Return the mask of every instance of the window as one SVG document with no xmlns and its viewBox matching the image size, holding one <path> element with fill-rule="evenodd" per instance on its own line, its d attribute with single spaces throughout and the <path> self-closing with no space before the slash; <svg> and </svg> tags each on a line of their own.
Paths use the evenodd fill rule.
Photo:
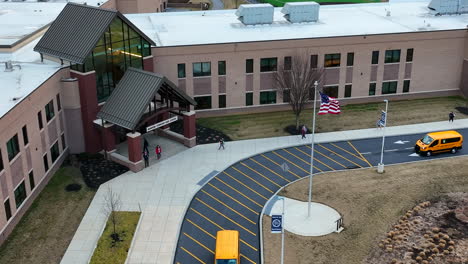
<svg viewBox="0 0 468 264">
<path fill-rule="evenodd" d="M 226 108 L 226 96 L 224 93 L 223 95 L 219 95 L 219 108 Z"/>
<path fill-rule="evenodd" d="M 45 107 L 46 119 L 48 123 L 55 115 L 54 111 L 53 100 L 51 100 Z"/>
<path fill-rule="evenodd" d="M 66 134 L 62 133 L 61 138 L 62 146 L 62 150 L 65 150 L 67 146 L 66 147 L 65 135 Z"/>
<path fill-rule="evenodd" d="M 27 129 L 26 124 L 25 127 L 24 125 L 22 129 L 23 137 L 24 145 L 27 145 L 29 143 Z"/>
<path fill-rule="evenodd" d="M 178 78 L 184 78 L 186 77 L 186 73 L 185 64 L 179 64 L 177 65 L 178 73 Z"/>
<path fill-rule="evenodd" d="M 291 70 L 291 59 L 293 59 L 289 56 L 285 57 L 284 58 L 284 70 Z"/>
<path fill-rule="evenodd" d="M 43 123 L 41 111 L 39 111 L 38 114 L 38 120 L 39 128 L 42 129 L 43 127 Z"/>
<path fill-rule="evenodd" d="M 246 92 L 246 106 L 250 106 L 253 105 L 253 94 L 252 92 L 248 92 L 247 94 Z"/>
<path fill-rule="evenodd" d="M 56 95 L 57 105 L 57 111 L 60 111 L 61 109 L 61 105 L 60 94 L 58 94 Z"/>
<path fill-rule="evenodd" d="M 414 50 L 412 47 L 411 49 L 407 49 L 406 60 L 406 62 L 412 62 L 413 60 L 413 54 Z"/>
<path fill-rule="evenodd" d="M 340 66 L 340 62 L 341 54 L 337 53 L 339 54 L 326 54 L 325 57 L 325 61 L 324 66 L 327 67 L 338 67 Z"/>
<path fill-rule="evenodd" d="M 288 90 L 283 90 L 282 99 L 283 97 L 283 102 L 286 103 L 290 102 L 290 91 Z"/>
<path fill-rule="evenodd" d="M 323 86 L 322 92 L 330 97 L 338 98 L 338 94 L 339 88 L 338 86 L 325 86 L 324 88 Z"/>
<path fill-rule="evenodd" d="M 26 198 L 26 191 L 24 181 L 16 188 L 16 189 L 14 192 L 16 207 L 17 208 L 19 208 Z"/>
<path fill-rule="evenodd" d="M 29 176 L 30 188 L 31 192 L 35 187 L 35 185 L 34 174 L 32 170 L 30 173 L 29 171 Z"/>
<path fill-rule="evenodd" d="M 247 59 L 246 62 L 246 73 L 253 73 L 253 68 L 254 70 L 253 63 L 254 62 L 253 59 Z"/>
<path fill-rule="evenodd" d="M 262 58 L 260 62 L 260 71 L 263 72 L 267 72 L 276 71 L 277 69 L 277 58 Z"/>
<path fill-rule="evenodd" d="M 195 100 L 197 104 L 197 106 L 195 106 L 195 110 L 207 109 L 211 109 L 212 108 L 211 103 L 211 96 L 202 96 L 198 97 L 194 97 Z"/>
<path fill-rule="evenodd" d="M 354 53 L 347 53 L 347 66 L 353 66 L 354 64 Z"/>
<path fill-rule="evenodd" d="M 352 85 L 345 85 L 345 93 L 344 97 L 351 97 L 352 89 Z"/>
<path fill-rule="evenodd" d="M 7 148 L 9 161 L 16 157 L 19 152 L 19 149 L 18 138 L 17 134 L 11 138 L 7 143 Z"/>
<path fill-rule="evenodd" d="M 11 210 L 9 199 L 7 199 L 4 203 L 6 217 L 7 221 L 11 218 L 12 215 Z"/>
<path fill-rule="evenodd" d="M 1 150 L 0 152 L 0 172 L 4 169 L 2 155 L 1 154 Z"/>
<path fill-rule="evenodd" d="M 407 93 L 409 92 L 410 84 L 410 80 L 404 80 L 403 85 L 403 93 Z"/>
<path fill-rule="evenodd" d="M 310 61 L 311 59 L 310 64 L 311 68 L 317 68 L 318 66 L 318 55 L 311 55 Z"/>
<path fill-rule="evenodd" d="M 54 163 L 56 161 L 60 154 L 59 148 L 58 141 L 50 148 L 51 156 L 52 163 Z"/>
<path fill-rule="evenodd" d="M 226 75 L 226 61 L 218 61 L 218 75 Z"/>
<path fill-rule="evenodd" d="M 369 96 L 374 96 L 376 93 L 376 83 L 370 83 L 369 86 Z"/>
<path fill-rule="evenodd" d="M 392 94 L 396 93 L 397 89 L 397 81 L 394 81 L 390 82 L 383 82 L 382 85 L 382 94 Z"/>
<path fill-rule="evenodd" d="M 276 91 L 263 91 L 265 92 L 260 92 L 260 104 L 275 104 L 276 102 Z"/>
<path fill-rule="evenodd" d="M 373 51 L 372 54 L 372 63 L 373 65 L 378 64 L 379 58 L 379 51 Z"/>
<path fill-rule="evenodd" d="M 43 162 L 45 171 L 46 173 L 49 169 L 47 154 L 48 153 L 44 154 L 43 158 Z"/>
<path fill-rule="evenodd" d="M 201 62 L 197 63 L 193 63 L 193 75 L 194 77 L 209 76 L 211 75 L 211 63 L 209 62 Z"/>
<path fill-rule="evenodd" d="M 386 50 L 385 55 L 385 63 L 396 63 L 400 62 L 400 50 Z"/>
</svg>

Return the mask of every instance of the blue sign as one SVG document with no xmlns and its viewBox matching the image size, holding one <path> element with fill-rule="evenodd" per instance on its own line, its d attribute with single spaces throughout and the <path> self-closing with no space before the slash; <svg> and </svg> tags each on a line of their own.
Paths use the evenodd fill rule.
<svg viewBox="0 0 468 264">
<path fill-rule="evenodd" d="M 271 228 L 271 232 L 274 233 L 281 233 L 282 231 L 282 215 L 272 215 Z"/>
</svg>

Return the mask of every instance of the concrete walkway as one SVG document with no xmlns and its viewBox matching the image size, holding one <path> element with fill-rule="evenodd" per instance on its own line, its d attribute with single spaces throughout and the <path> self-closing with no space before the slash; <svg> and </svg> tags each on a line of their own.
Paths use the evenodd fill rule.
<svg viewBox="0 0 468 264">
<path fill-rule="evenodd" d="M 155 263 L 162 264 L 171 263 L 178 237 L 179 226 L 183 218 L 185 211 L 193 196 L 201 186 L 199 182 L 214 171 L 221 171 L 236 162 L 249 156 L 279 148 L 310 143 L 310 139 L 301 141 L 300 136 L 287 136 L 281 137 L 226 142 L 226 149 L 218 151 L 218 144 L 201 145 L 186 150 L 159 162 L 140 172 L 136 173 L 128 172 L 102 185 L 97 192 L 63 258 L 61 263 L 88 263 L 105 224 L 105 218 L 101 212 L 103 195 L 108 186 L 121 195 L 122 205 L 121 210 L 142 211 L 142 216 L 135 234 L 135 239 L 128 256 L 127 263 Z M 394 135 L 422 133 L 433 131 L 462 128 L 468 128 L 468 119 L 460 119 L 451 124 L 446 121 L 393 127 L 387 127 L 386 135 Z M 382 131 L 376 128 L 316 134 L 316 143 L 378 137 L 382 136 Z"/>
</svg>

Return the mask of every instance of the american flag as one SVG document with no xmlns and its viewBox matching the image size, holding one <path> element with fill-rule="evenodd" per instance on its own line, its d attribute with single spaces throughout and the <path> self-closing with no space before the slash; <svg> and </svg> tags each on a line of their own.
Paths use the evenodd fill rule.
<svg viewBox="0 0 468 264">
<path fill-rule="evenodd" d="M 318 114 L 321 115 L 329 113 L 332 114 L 339 114 L 340 112 L 340 110 L 339 101 L 335 99 L 337 98 L 330 97 L 327 95 L 320 92 L 321 100 L 320 108 Z"/>
</svg>

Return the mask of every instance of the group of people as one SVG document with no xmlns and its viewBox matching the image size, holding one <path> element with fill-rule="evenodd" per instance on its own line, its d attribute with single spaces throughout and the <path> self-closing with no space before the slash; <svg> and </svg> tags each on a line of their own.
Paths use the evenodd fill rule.
<svg viewBox="0 0 468 264">
<path fill-rule="evenodd" d="M 145 164 L 145 167 L 148 167 L 149 165 L 149 148 L 148 150 L 149 145 L 148 141 L 145 139 L 144 138 L 143 156 Z M 158 161 L 161 157 L 162 153 L 162 149 L 160 145 L 157 145 L 155 148 L 155 153 L 157 157 Z"/>
</svg>

